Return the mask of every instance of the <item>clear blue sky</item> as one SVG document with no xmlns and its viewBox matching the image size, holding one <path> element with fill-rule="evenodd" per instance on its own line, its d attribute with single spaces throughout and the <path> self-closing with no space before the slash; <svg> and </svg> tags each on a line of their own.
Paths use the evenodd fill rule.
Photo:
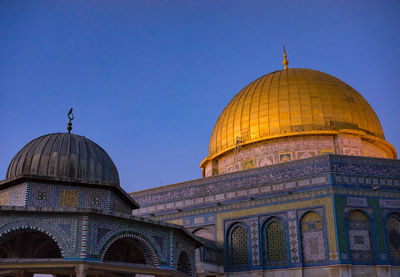
<svg viewBox="0 0 400 277">
<path fill-rule="evenodd" d="M 202 177 L 199 162 L 207 155 L 210 135 L 218 116 L 229 101 L 241 88 L 260 76 L 282 68 L 282 45 L 286 44 L 290 67 L 312 68 L 336 76 L 358 90 L 369 102 L 381 120 L 387 140 L 400 150 L 400 1 L 188 1 L 28 1 L 2 0 L 0 4 L 0 125 L 1 129 L 0 160 L 0 175 L 2 180 L 13 156 L 29 141 L 43 134 L 66 131 L 67 121 L 66 114 L 72 105 L 74 112 L 73 132 L 87 137 L 99 144 L 108 152 L 118 168 L 122 185 L 128 192 Z"/>
</svg>

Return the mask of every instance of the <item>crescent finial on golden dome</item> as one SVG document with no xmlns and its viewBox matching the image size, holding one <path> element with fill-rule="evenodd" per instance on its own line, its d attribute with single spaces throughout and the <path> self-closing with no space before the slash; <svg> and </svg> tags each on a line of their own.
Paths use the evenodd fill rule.
<svg viewBox="0 0 400 277">
<path fill-rule="evenodd" d="M 284 60 L 283 61 L 284 69 L 288 69 L 288 65 L 289 63 L 287 59 L 286 48 L 283 44 L 283 50 L 284 54 L 283 56 Z"/>
</svg>

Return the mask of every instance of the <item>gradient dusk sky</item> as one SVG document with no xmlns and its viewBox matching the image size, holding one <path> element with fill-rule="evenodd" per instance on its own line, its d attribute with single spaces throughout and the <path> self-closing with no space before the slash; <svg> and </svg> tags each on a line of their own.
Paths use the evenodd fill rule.
<svg viewBox="0 0 400 277">
<path fill-rule="evenodd" d="M 0 4 L 0 124 L 1 128 L 0 161 L 0 177 L 4 180 L 8 165 L 12 158 L 26 143 L 39 136 L 49 133 L 66 131 L 68 109 L 73 106 L 75 116 L 72 132 L 87 137 L 102 146 L 109 154 L 118 168 L 122 187 L 129 192 L 193 179 L 201 177 L 200 161 L 207 156 L 209 140 L 214 125 L 223 109 L 239 90 L 260 76 L 282 68 L 282 45 L 286 45 L 290 67 L 301 67 L 319 70 L 339 78 L 360 92 L 372 106 L 381 121 L 387 140 L 400 152 L 400 1 L 199 1 L 132 1 L 28 1 L 2 0 Z"/>
</svg>

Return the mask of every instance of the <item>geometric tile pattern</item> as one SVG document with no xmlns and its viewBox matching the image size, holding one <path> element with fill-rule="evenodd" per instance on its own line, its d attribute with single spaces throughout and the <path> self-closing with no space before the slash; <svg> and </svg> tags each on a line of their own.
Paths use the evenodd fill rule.
<svg viewBox="0 0 400 277">
<path fill-rule="evenodd" d="M 167 247 L 168 247 L 167 243 L 164 243 L 164 239 L 159 240 L 159 237 L 165 238 L 166 234 L 154 228 L 152 230 L 143 228 L 139 226 L 134 226 L 134 228 L 131 226 L 123 224 L 116 220 L 111 220 L 107 222 L 100 221 L 92 221 L 91 230 L 91 236 L 93 239 L 89 242 L 91 243 L 90 252 L 98 256 L 104 254 L 100 251 L 104 250 L 105 245 L 110 241 L 110 239 L 116 236 L 122 231 L 127 232 L 134 233 L 146 238 L 146 240 L 150 241 L 157 252 L 164 256 L 160 257 L 163 259 L 166 259 Z M 157 236 L 157 240 L 155 239 Z"/>
<path fill-rule="evenodd" d="M 372 198 L 368 199 L 368 205 L 373 208 L 373 217 L 374 217 L 377 230 L 377 238 L 378 246 L 380 253 L 382 253 L 386 254 L 386 250 L 383 225 L 384 225 L 382 219 L 382 212 L 380 206 L 379 201 L 380 200 Z"/>
<path fill-rule="evenodd" d="M 362 212 L 357 209 L 349 214 L 348 219 L 348 233 L 350 249 L 352 261 L 360 263 L 373 261 L 373 253 L 371 237 L 370 232 L 370 225 L 368 217 Z"/>
<path fill-rule="evenodd" d="M 78 192 L 77 190 L 67 189 L 63 189 L 62 191 L 61 189 L 60 200 L 60 206 L 65 206 L 78 207 Z"/>
<path fill-rule="evenodd" d="M 336 230 L 338 237 L 338 241 L 341 254 L 342 252 L 342 256 L 343 258 L 343 254 L 347 252 L 346 233 L 345 220 L 344 211 L 343 207 L 346 205 L 346 197 L 336 196 L 335 197 L 335 206 L 336 212 L 337 230 Z"/>
<path fill-rule="evenodd" d="M 247 246 L 248 236 L 246 231 L 244 227 L 240 225 L 237 225 L 234 229 L 231 234 L 231 264 L 234 265 L 244 265 L 248 264 L 248 250 Z"/>
<path fill-rule="evenodd" d="M 287 259 L 285 248 L 285 240 L 284 231 L 282 226 L 281 223 L 277 222 L 278 221 L 273 221 L 268 225 L 267 230 L 267 262 L 279 262 L 286 261 Z"/>
<path fill-rule="evenodd" d="M 105 189 L 98 189 L 78 187 L 56 184 L 52 184 L 30 183 L 29 186 L 25 185 L 19 187 L 13 188 L 12 199 L 10 197 L 10 201 L 14 199 L 12 205 L 16 205 L 20 206 L 25 205 L 24 200 L 25 193 L 30 202 L 26 205 L 37 207 L 49 207 L 66 206 L 86 208 L 94 208 L 98 209 L 109 210 L 110 206 L 110 201 L 108 201 L 112 193 Z M 116 196 L 113 197 L 114 205 L 117 206 L 119 212 L 119 202 L 123 202 Z M 22 190 L 27 187 L 29 187 L 29 193 L 23 192 Z M 18 198 L 21 199 L 21 204 L 18 204 L 14 201 Z"/>
<path fill-rule="evenodd" d="M 79 214 L 71 213 L 60 209 L 59 212 L 50 212 L 26 208 L 26 212 L 6 210 L 9 212 L 0 214 L 0 240 L 3 235 L 16 231 L 33 230 L 42 232 L 48 235 L 59 247 L 62 257 L 67 259 L 71 258 L 76 259 L 92 259 L 99 260 L 105 253 L 104 249 L 110 246 L 112 242 L 120 238 L 133 238 L 146 245 L 151 253 L 152 264 L 159 264 L 175 266 L 177 257 L 175 254 L 175 246 L 170 250 L 170 245 L 174 246 L 176 241 L 180 239 L 180 245 L 186 249 L 190 259 L 194 258 L 194 241 L 190 240 L 183 232 L 179 233 L 167 226 L 154 224 L 150 222 L 144 222 L 140 219 L 136 220 L 125 217 L 111 217 L 106 214 L 87 213 L 79 210 Z M 191 260 L 191 265 L 195 265 Z M 220 253 L 219 257 L 223 257 Z"/>
<path fill-rule="evenodd" d="M 390 215 L 387 220 L 386 225 L 387 232 L 388 236 L 388 240 L 390 255 L 391 261 L 394 263 L 400 263 L 400 222 L 399 218 L 394 215 Z"/>
<path fill-rule="evenodd" d="M 260 264 L 260 260 L 259 255 L 260 257 L 259 250 L 259 240 L 258 225 L 258 221 L 256 218 L 255 220 L 250 222 L 251 230 L 251 237 L 252 257 L 252 264 L 254 265 L 258 265 Z"/>
<path fill-rule="evenodd" d="M 317 175 L 329 172 L 334 172 L 339 175 L 344 174 L 364 175 L 367 168 L 368 175 L 383 176 L 399 176 L 399 162 L 395 160 L 382 160 L 356 157 L 352 156 L 326 155 L 328 156 L 318 156 L 311 159 L 297 160 L 290 164 L 275 165 L 270 167 L 253 169 L 250 176 L 247 171 L 241 171 L 230 174 L 219 175 L 211 178 L 204 178 L 162 188 L 151 190 L 131 193 L 135 200 L 143 207 L 158 203 L 170 202 L 194 197 L 198 197 L 205 194 L 210 195 L 222 192 L 268 184 L 272 184 L 287 181 L 288 179 L 299 178 L 303 176 Z"/>
<path fill-rule="evenodd" d="M 298 244 L 297 225 L 297 221 L 295 220 L 290 220 L 288 221 L 289 229 L 289 240 L 291 256 L 291 261 L 295 263 L 299 262 L 299 253 Z"/>
<path fill-rule="evenodd" d="M 86 257 L 88 240 L 88 216 L 84 216 L 82 219 L 82 227 L 81 244 L 80 258 L 84 258 Z"/>
<path fill-rule="evenodd" d="M 314 212 L 309 212 L 305 215 L 304 215 L 301 221 L 301 232 L 302 240 L 303 256 L 303 260 L 305 264 L 321 263 L 326 261 L 326 256 L 324 236 L 323 229 L 323 224 L 321 216 Z"/>
</svg>

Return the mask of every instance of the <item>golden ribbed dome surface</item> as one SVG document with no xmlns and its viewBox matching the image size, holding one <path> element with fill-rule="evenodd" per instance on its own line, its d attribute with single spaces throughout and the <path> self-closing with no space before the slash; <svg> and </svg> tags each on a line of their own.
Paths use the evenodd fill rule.
<svg viewBox="0 0 400 277">
<path fill-rule="evenodd" d="M 241 90 L 227 105 L 218 119 L 211 136 L 209 151 L 209 157 L 220 154 L 234 147 L 238 137 L 241 141 L 241 145 L 262 140 L 283 136 L 319 133 L 326 131 L 338 131 L 343 129 L 361 131 L 384 140 L 384 134 L 378 118 L 368 102 L 354 89 L 342 81 L 328 74 L 314 70 L 298 68 L 276 71 L 261 77 L 251 83 Z"/>
</svg>

